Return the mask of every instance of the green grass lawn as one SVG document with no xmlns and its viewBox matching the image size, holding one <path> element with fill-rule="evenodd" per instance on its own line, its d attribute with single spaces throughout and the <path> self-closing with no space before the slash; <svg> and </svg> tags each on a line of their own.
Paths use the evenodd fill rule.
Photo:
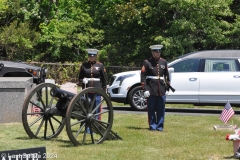
<svg viewBox="0 0 240 160">
<path fill-rule="evenodd" d="M 166 104 L 166 108 L 186 108 L 201 109 L 218 109 L 222 110 L 224 108 L 224 104 L 223 106 L 195 106 L 191 104 Z M 112 105 L 115 107 L 130 107 L 130 105 L 129 104 L 125 104 L 121 103 L 112 102 Z M 240 110 L 240 107 L 236 107 L 232 106 L 233 109 L 237 111 Z"/>
<path fill-rule="evenodd" d="M 205 115 L 193 116 L 189 116 L 166 114 L 165 123 L 165 127 L 163 132 L 152 132 L 148 131 L 147 114 L 122 114 L 116 113 L 114 116 L 113 130 L 119 134 L 124 140 L 108 140 L 101 144 L 96 145 L 80 146 L 75 147 L 69 139 L 65 130 L 56 138 L 51 140 L 35 139 L 30 139 L 25 132 L 21 123 L 14 123 L 0 124 L 0 149 L 1 151 L 45 146 L 48 154 L 56 154 L 58 160 L 83 159 L 106 160 L 213 160 L 232 159 L 233 151 L 233 142 L 225 140 L 225 136 L 229 133 L 233 135 L 234 131 L 228 130 L 213 130 L 214 125 L 224 124 L 219 120 L 219 116 L 209 116 Z M 234 116 L 230 122 L 230 124 L 240 124 L 240 116 Z"/>
</svg>

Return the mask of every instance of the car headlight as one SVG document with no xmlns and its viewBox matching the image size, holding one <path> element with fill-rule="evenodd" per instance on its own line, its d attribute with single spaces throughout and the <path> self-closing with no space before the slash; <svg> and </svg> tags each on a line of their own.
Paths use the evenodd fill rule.
<svg viewBox="0 0 240 160">
<path fill-rule="evenodd" d="M 39 77 L 39 71 L 32 69 L 27 69 L 28 72 L 35 76 Z"/>
<path fill-rule="evenodd" d="M 136 74 L 130 74 L 126 75 L 123 75 L 119 77 L 118 77 L 116 81 L 120 81 L 120 84 L 119 84 L 121 87 L 123 80 L 124 82 L 124 79 L 134 76 Z"/>
<path fill-rule="evenodd" d="M 40 77 L 40 71 L 37 71 L 37 77 Z"/>
</svg>

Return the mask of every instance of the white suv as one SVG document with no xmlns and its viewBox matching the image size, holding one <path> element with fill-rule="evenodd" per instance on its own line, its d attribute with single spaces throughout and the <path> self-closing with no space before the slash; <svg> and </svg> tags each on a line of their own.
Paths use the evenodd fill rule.
<svg viewBox="0 0 240 160">
<path fill-rule="evenodd" d="M 169 91 L 166 97 L 166 103 L 170 103 L 202 105 L 224 105 L 228 99 L 232 105 L 239 106 L 240 104 L 240 56 L 240 50 L 209 50 L 207 51 L 202 51 L 186 54 L 169 63 L 168 64 L 171 82 L 171 86 L 176 90 L 175 92 Z M 146 99 L 143 95 L 143 91 L 140 82 L 140 70 L 132 71 L 117 73 L 112 76 L 108 91 L 112 101 L 120 103 L 129 104 L 134 110 L 146 110 Z"/>
</svg>

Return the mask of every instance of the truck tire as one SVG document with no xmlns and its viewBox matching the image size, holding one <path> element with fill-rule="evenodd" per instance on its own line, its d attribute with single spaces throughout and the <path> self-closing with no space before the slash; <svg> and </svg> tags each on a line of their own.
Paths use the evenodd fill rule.
<svg viewBox="0 0 240 160">
<path fill-rule="evenodd" d="M 140 111 L 144 111 L 147 110 L 147 100 L 144 96 L 143 93 L 144 91 L 141 86 L 137 86 L 133 88 L 130 92 L 128 96 L 128 101 L 132 109 Z"/>
</svg>

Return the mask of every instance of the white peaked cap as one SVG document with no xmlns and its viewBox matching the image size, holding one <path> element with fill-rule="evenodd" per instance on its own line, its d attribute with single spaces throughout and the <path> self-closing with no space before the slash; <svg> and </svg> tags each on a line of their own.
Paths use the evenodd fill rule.
<svg viewBox="0 0 240 160">
<path fill-rule="evenodd" d="M 99 50 L 95 49 L 87 49 L 85 50 L 89 53 L 87 54 L 97 54 Z"/>
<path fill-rule="evenodd" d="M 149 47 L 151 50 L 161 50 L 161 47 L 162 49 L 163 45 L 158 44 L 160 45 L 153 45 Z"/>
</svg>

